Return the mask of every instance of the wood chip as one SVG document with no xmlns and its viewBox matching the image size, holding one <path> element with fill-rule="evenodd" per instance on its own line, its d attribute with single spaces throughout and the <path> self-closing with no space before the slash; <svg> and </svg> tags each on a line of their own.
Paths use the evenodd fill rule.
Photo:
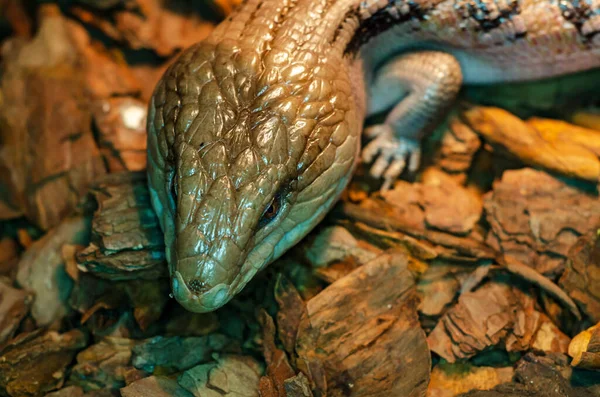
<svg viewBox="0 0 600 397">
<path fill-rule="evenodd" d="M 133 347 L 133 353 L 132 364 L 137 368 L 145 371 L 151 373 L 159 369 L 163 374 L 168 373 L 173 373 L 189 369 L 197 365 L 211 361 L 213 353 L 218 352 L 233 353 L 239 351 L 239 346 L 232 340 L 224 335 L 215 333 L 207 336 L 195 337 L 167 337 L 157 336 L 143 341 Z"/>
<path fill-rule="evenodd" d="M 578 186 L 572 181 L 559 179 L 544 172 L 531 169 L 519 169 L 505 172 L 501 180 L 494 183 L 493 191 L 487 194 L 484 199 L 484 206 L 487 214 L 486 218 L 491 227 L 487 240 L 488 244 L 498 251 L 509 255 L 534 268 L 540 273 L 550 277 L 557 275 L 563 270 L 569 249 L 576 242 L 578 237 L 595 229 L 600 223 L 600 202 L 598 194 L 594 187 L 583 185 Z"/>
<path fill-rule="evenodd" d="M 600 371 L 600 322 L 577 335 L 571 342 L 568 349 L 568 353 L 573 359 L 571 363 L 572 366 L 584 369 Z"/>
<path fill-rule="evenodd" d="M 295 349 L 297 334 L 301 319 L 306 315 L 306 305 L 298 292 L 292 283 L 284 276 L 281 275 L 277 279 L 275 287 L 275 298 L 279 307 L 277 314 L 277 328 L 279 340 L 281 341 L 285 350 L 291 358 L 295 357 Z"/>
<path fill-rule="evenodd" d="M 131 97 L 117 97 L 96 101 L 94 107 L 94 119 L 98 132 L 98 142 L 100 150 L 106 161 L 109 172 L 130 171 L 144 171 L 146 167 L 146 125 L 147 103 Z"/>
<path fill-rule="evenodd" d="M 120 390 L 121 396 L 126 397 L 193 397 L 193 394 L 192 394 L 178 384 L 176 380 L 160 376 L 151 376 L 137 381 Z"/>
<path fill-rule="evenodd" d="M 582 312 L 594 322 L 600 322 L 600 235 L 596 229 L 578 239 L 569 251 L 566 269 L 559 281 L 559 285 L 564 289 L 571 298 L 576 301 Z"/>
<path fill-rule="evenodd" d="M 574 374 L 568 367 L 568 361 L 565 355 L 556 353 L 544 354 L 529 353 L 517 363 L 513 382 L 504 383 L 488 391 L 472 391 L 461 395 L 461 397 L 520 397 L 524 396 L 537 397 L 592 397 L 596 395 L 582 387 L 577 387 Z M 591 377 L 590 383 L 594 382 Z"/>
<path fill-rule="evenodd" d="M 183 1 L 168 2 L 164 0 L 135 0 L 136 7 L 119 9 L 105 16 L 80 7 L 72 7 L 70 11 L 83 21 L 101 30 L 112 39 L 124 43 L 132 49 L 151 49 L 163 57 L 168 57 L 198 42 L 208 35 L 212 30 L 214 23 L 202 19 L 200 15 L 194 11 L 190 3 Z"/>
<path fill-rule="evenodd" d="M 91 244 L 76 256 L 82 270 L 90 272 L 99 277 L 114 280 L 145 279 L 149 280 L 167 277 L 167 266 L 164 251 L 163 235 L 152 207 L 144 173 L 120 173 L 107 176 L 91 191 L 98 207 L 93 219 Z"/>
<path fill-rule="evenodd" d="M 0 350 L 0 391 L 10 396 L 37 396 L 56 389 L 62 385 L 68 366 L 77 352 L 85 346 L 87 340 L 82 332 L 75 329 L 62 334 L 51 331 L 44 333 L 39 331 L 27 334 L 21 334 L 4 345 Z"/>
<path fill-rule="evenodd" d="M 261 385 L 268 384 L 265 391 L 262 386 L 259 390 L 262 397 L 270 393 L 275 397 L 286 397 L 285 380 L 296 376 L 295 372 L 292 368 L 284 351 L 276 347 L 275 340 L 275 325 L 272 318 L 264 309 L 259 312 L 259 319 L 263 332 L 262 340 L 263 348 L 263 353 L 267 366 L 266 373 L 263 377 L 269 378 L 266 382 L 261 378 Z"/>
<path fill-rule="evenodd" d="M 433 163 L 444 171 L 452 174 L 463 173 L 467 173 L 471 167 L 474 157 L 481 145 L 481 141 L 478 135 L 456 115 L 452 115 L 450 119 L 447 130 L 445 130 L 441 140 L 439 149 L 434 153 Z"/>
<path fill-rule="evenodd" d="M 0 278 L 0 345 L 9 339 L 13 337 L 22 320 L 28 313 L 33 301 L 33 295 L 23 290 L 14 288 L 4 280 Z"/>
<path fill-rule="evenodd" d="M 16 273 L 19 256 L 17 244 L 14 239 L 9 237 L 5 237 L 0 239 L 0 275 L 7 276 L 12 279 L 15 272 Z"/>
<path fill-rule="evenodd" d="M 40 7 L 41 26 L 35 39 L 25 45 L 17 41 L 5 47 L 1 86 L 4 106 L 0 109 L 0 137 L 4 149 L 0 154 L 0 168 L 9 172 L 0 172 L 0 185 L 8 187 L 12 195 L 8 202 L 9 206 L 18 208 L 34 223 L 45 230 L 57 225 L 67 215 L 71 212 L 92 181 L 106 172 L 91 130 L 91 120 L 82 71 L 78 64 L 77 52 L 73 46 L 64 19 L 54 4 Z"/>
<path fill-rule="evenodd" d="M 430 349 L 451 363 L 460 359 L 473 357 L 478 353 L 492 347 L 500 347 L 510 351 L 525 351 L 535 344 L 539 347 L 557 352 L 566 352 L 570 339 L 556 328 L 545 315 L 535 310 L 535 300 L 517 288 L 509 286 L 502 282 L 489 282 L 473 292 L 468 292 L 461 295 L 457 304 L 447 311 L 428 338 Z"/>
<path fill-rule="evenodd" d="M 178 383 L 196 397 L 259 397 L 258 390 L 259 378 L 261 370 L 260 365 L 252 358 L 248 356 L 237 356 L 230 355 L 226 356 L 216 356 L 216 362 L 199 365 L 187 371 L 179 377 Z"/>
<path fill-rule="evenodd" d="M 321 392 L 336 396 L 351 393 L 355 396 L 370 395 L 385 393 L 392 395 L 404 395 L 424 393 L 429 376 L 430 358 L 423 330 L 419 326 L 416 312 L 417 302 L 413 277 L 408 268 L 408 258 L 402 253 L 388 253 L 377 258 L 332 284 L 307 303 L 307 311 L 301 321 L 297 339 L 298 366 Z"/>
<path fill-rule="evenodd" d="M 116 337 L 105 337 L 97 343 L 78 353 L 76 357 L 77 363 L 73 368 L 69 379 L 70 383 L 79 386 L 87 390 L 117 389 L 125 386 L 125 381 L 124 374 L 131 366 L 130 362 L 132 354 L 132 348 L 137 342 L 131 339 Z"/>
<path fill-rule="evenodd" d="M 600 161 L 596 153 L 575 141 L 565 139 L 565 135 L 542 134 L 532 126 L 504 110 L 497 108 L 475 107 L 463 113 L 463 117 L 471 127 L 475 131 L 482 135 L 486 141 L 509 152 L 523 161 L 527 165 L 541 167 L 550 171 L 568 176 L 595 182 L 600 181 Z"/>
<path fill-rule="evenodd" d="M 478 367 L 467 364 L 438 364 L 433 369 L 431 375 L 431 380 L 428 387 L 427 397 L 453 397 L 474 390 L 488 390 L 500 384 L 511 381 L 515 370 L 511 367 L 503 367 L 499 368 L 489 367 Z"/>
</svg>

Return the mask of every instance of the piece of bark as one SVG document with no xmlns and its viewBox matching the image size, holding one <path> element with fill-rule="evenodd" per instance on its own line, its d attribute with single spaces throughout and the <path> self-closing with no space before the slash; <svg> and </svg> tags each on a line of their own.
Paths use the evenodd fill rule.
<svg viewBox="0 0 600 397">
<path fill-rule="evenodd" d="M 55 392 L 49 393 L 44 397 L 84 397 L 85 395 L 83 389 L 77 386 L 68 386 L 63 388 Z"/>
<path fill-rule="evenodd" d="M 193 4 L 183 1 L 151 0 L 135 0 L 136 5 L 135 9 L 119 9 L 105 16 L 92 12 L 81 7 L 72 7 L 70 11 L 81 20 L 101 30 L 104 34 L 117 41 L 124 43 L 133 50 L 150 49 L 156 52 L 160 57 L 169 57 L 182 50 L 202 40 L 212 31 L 215 23 L 204 20 L 193 8 Z"/>
<path fill-rule="evenodd" d="M 9 339 L 13 337 L 22 320 L 28 313 L 33 301 L 33 296 L 26 291 L 13 288 L 5 279 L 0 279 L 0 345 Z"/>
<path fill-rule="evenodd" d="M 50 393 L 45 395 L 45 397 L 120 397 L 120 395 L 111 390 L 101 390 L 85 392 L 80 387 L 72 386 L 67 386 L 55 392 Z"/>
<path fill-rule="evenodd" d="M 600 112 L 598 112 L 598 109 L 593 106 L 588 106 L 588 107 L 577 110 L 568 117 L 569 121 L 576 125 L 584 128 L 590 130 L 590 129 L 596 131 L 600 130 Z"/>
<path fill-rule="evenodd" d="M 154 89 L 170 64 L 170 62 L 166 62 L 160 65 L 146 64 L 140 64 L 130 65 L 129 69 L 138 81 L 146 82 L 141 87 L 140 99 L 146 103 L 150 102 Z"/>
<path fill-rule="evenodd" d="M 595 229 L 600 223 L 600 202 L 598 194 L 593 187 L 576 184 L 572 181 L 559 179 L 544 172 L 531 169 L 505 171 L 501 180 L 494 183 L 493 191 L 484 196 L 484 205 L 486 212 L 486 218 L 491 227 L 487 240 L 488 244 L 496 250 L 516 258 L 521 262 L 529 265 L 546 276 L 553 276 L 562 272 L 569 249 L 576 242 L 578 237 Z"/>
<path fill-rule="evenodd" d="M 269 389 L 269 393 L 274 392 L 274 397 L 286 397 L 285 380 L 294 377 L 296 374 L 288 361 L 285 351 L 276 347 L 275 342 L 275 325 L 271 316 L 263 309 L 259 312 L 259 321 L 261 325 L 263 333 L 262 335 L 263 353 L 267 367 L 265 377 L 269 378 L 273 387 Z M 261 388 L 261 395 L 265 395 Z"/>
<path fill-rule="evenodd" d="M 146 142 L 147 138 L 146 131 L 147 104 L 137 99 L 129 97 L 117 97 L 96 101 L 93 108 L 95 125 L 98 131 L 97 141 L 101 152 L 106 161 L 109 172 L 128 171 L 143 171 L 146 167 Z"/>
<path fill-rule="evenodd" d="M 553 119 L 535 118 L 527 119 L 527 124 L 535 129 L 546 139 L 550 141 L 555 141 L 561 144 L 565 141 L 581 146 L 593 152 L 596 156 L 600 157 L 600 131 L 571 124 L 567 122 Z"/>
<path fill-rule="evenodd" d="M 8 237 L 3 237 L 5 238 L 0 239 L 0 275 L 6 276 L 12 279 L 17 269 L 17 265 L 19 260 L 19 256 L 18 249 L 16 241 L 12 238 Z"/>
<path fill-rule="evenodd" d="M 77 254 L 77 260 L 80 265 L 80 270 L 88 271 L 99 277 L 114 280 L 132 280 L 143 279 L 150 280 L 167 277 L 167 265 L 165 257 L 163 235 L 152 207 L 144 173 L 122 173 L 106 175 L 91 192 L 99 206 L 93 217 L 91 243 L 86 249 Z"/>
<path fill-rule="evenodd" d="M 464 237 L 434 230 L 425 230 L 420 227 L 416 227 L 402 215 L 403 210 L 398 207 L 398 211 L 386 202 L 378 198 L 372 198 L 364 201 L 359 205 L 343 202 L 336 208 L 338 217 L 366 224 L 370 227 L 388 231 L 400 232 L 422 241 L 429 243 L 432 247 L 433 252 L 440 258 L 461 261 L 468 261 L 473 262 L 479 259 L 492 259 L 496 257 L 496 252 L 472 236 Z M 399 235 L 397 240 L 401 241 L 403 237 Z"/>
<path fill-rule="evenodd" d="M 481 197 L 474 193 L 457 182 L 453 177 L 446 173 L 431 167 L 421 175 L 422 183 L 421 193 L 425 216 L 426 227 L 461 235 L 465 235 L 471 232 L 481 217 L 483 208 Z"/>
<path fill-rule="evenodd" d="M 4 0 L 0 2 L 0 19 L 6 19 L 12 31 L 12 36 L 27 38 L 31 37 L 33 30 L 33 23 L 30 18 L 25 3 L 19 0 Z M 2 40 L 2 36 L 0 33 L 0 44 Z"/>
<path fill-rule="evenodd" d="M 218 317 L 215 312 L 203 313 L 192 313 L 183 308 L 179 303 L 173 302 L 174 304 L 167 309 L 168 317 L 161 320 L 165 326 L 163 336 L 202 336 L 210 334 L 218 330 L 220 325 Z"/>
<path fill-rule="evenodd" d="M 464 397 L 521 397 L 525 396 L 536 397 L 592 397 L 596 395 L 582 387 L 578 387 L 574 385 L 572 373 L 568 365 L 568 359 L 564 354 L 554 353 L 529 353 L 517 363 L 512 382 L 502 384 L 489 391 L 472 391 L 459 396 Z"/>
<path fill-rule="evenodd" d="M 358 267 L 372 259 L 381 253 L 381 249 L 361 240 L 357 240 L 344 226 L 331 226 L 310 235 L 299 246 L 298 252 L 302 252 L 303 256 L 313 269 L 312 270 L 316 276 L 328 283 L 332 283 L 338 279 L 343 277 Z"/>
<path fill-rule="evenodd" d="M 431 229 L 461 235 L 468 235 L 475 227 L 482 214 L 482 205 L 480 194 L 464 187 L 455 177 L 434 167 L 430 167 L 421 174 L 421 182 L 413 183 L 399 180 L 395 184 L 393 189 L 377 194 L 372 195 L 372 197 L 361 200 L 359 206 L 367 213 L 379 209 L 379 213 L 385 213 L 387 218 L 392 218 L 394 223 L 400 227 L 394 229 L 408 233 L 421 232 Z M 349 206 L 352 200 L 345 200 Z"/>
<path fill-rule="evenodd" d="M 27 334 L 21 334 L 4 345 L 0 351 L 0 388 L 3 393 L 12 396 L 36 396 L 54 390 L 62 385 L 68 366 L 77 352 L 86 345 L 86 338 L 81 331 L 75 329 L 62 334 L 51 331 L 44 333 L 40 330 Z"/>
<path fill-rule="evenodd" d="M 143 90 L 142 85 L 147 83 L 138 79 L 121 55 L 116 51 L 109 51 L 99 42 L 93 41 L 84 26 L 72 20 L 68 20 L 65 25 L 71 41 L 77 52 L 78 61 L 82 70 L 84 83 L 92 105 L 90 111 L 97 106 L 102 105 L 102 101 L 115 97 L 129 97 L 139 95 Z"/>
<path fill-rule="evenodd" d="M 132 363 L 136 368 L 152 373 L 159 367 L 162 373 L 170 372 L 173 373 L 188 369 L 199 364 L 205 363 L 211 360 L 212 354 L 216 352 L 233 353 L 239 352 L 240 348 L 235 341 L 224 335 L 215 333 L 206 336 L 196 337 L 166 337 L 158 336 L 142 341 L 133 348 L 133 354 Z"/>
<path fill-rule="evenodd" d="M 595 323 L 600 321 L 600 236 L 597 230 L 593 230 L 578 239 L 576 243 L 572 246 L 568 254 L 568 259 L 566 263 L 566 269 L 559 281 L 559 285 L 576 301 L 581 311 Z"/>
<path fill-rule="evenodd" d="M 320 231 L 311 239 L 310 243 L 306 244 L 306 258 L 310 265 L 316 268 L 328 266 L 338 262 L 351 261 L 360 264 L 366 263 L 374 258 L 382 251 L 373 247 L 361 246 L 358 241 L 348 230 L 341 226 L 331 226 Z"/>
<path fill-rule="evenodd" d="M 3 198 L 9 207 L 20 209 L 26 217 L 45 231 L 56 225 L 71 212 L 90 183 L 106 171 L 91 130 L 91 118 L 83 74 L 77 52 L 73 45 L 64 19 L 56 6 L 47 4 L 40 7 L 41 25 L 35 38 L 27 44 L 14 40 L 4 46 L 1 87 L 3 99 L 0 114 L 0 138 L 3 143 L 0 153 L 0 184 L 12 196 Z"/>
<path fill-rule="evenodd" d="M 419 306 L 419 311 L 421 315 L 421 322 L 429 332 L 437 323 L 438 318 L 450 307 L 459 293 L 464 282 L 466 281 L 473 270 L 472 266 L 455 264 L 450 262 L 440 260 L 436 260 L 431 262 L 427 270 L 419 279 L 417 289 L 421 298 L 421 302 Z"/>
<path fill-rule="evenodd" d="M 132 383 L 126 387 L 120 390 L 122 397 L 193 397 L 193 395 L 184 388 L 179 385 L 175 379 L 159 376 L 153 376 L 144 378 Z"/>
<path fill-rule="evenodd" d="M 511 367 L 502 367 L 498 368 L 490 367 L 482 367 L 472 366 L 468 364 L 438 364 L 433 369 L 431 373 L 431 380 L 428 386 L 427 397 L 452 397 L 474 390 L 488 390 L 500 384 L 511 381 L 515 370 Z"/>
<path fill-rule="evenodd" d="M 118 6 L 124 8 L 135 8 L 135 0 L 76 0 L 77 3 L 83 4 L 90 7 L 95 8 L 102 10 L 108 10 L 114 8 Z"/>
<path fill-rule="evenodd" d="M 418 395 L 424 393 L 429 379 L 430 357 L 423 330 L 419 326 L 416 310 L 418 304 L 413 276 L 408 269 L 408 258 L 403 253 L 391 252 L 382 255 L 329 286 L 307 303 L 307 312 L 303 315 L 298 332 L 296 348 L 299 357 L 297 361 L 299 369 L 309 376 L 319 395 L 341 396 L 350 393 L 354 396 L 371 395 Z"/>
<path fill-rule="evenodd" d="M 463 113 L 463 117 L 471 128 L 483 136 L 486 141 L 507 151 L 517 157 L 527 165 L 544 168 L 552 172 L 589 181 L 596 182 L 600 181 L 600 160 L 595 152 L 570 139 L 566 139 L 567 135 L 542 134 L 532 126 L 506 111 L 498 108 L 482 107 L 475 107 Z"/>
<path fill-rule="evenodd" d="M 450 250 L 440 252 L 440 247 L 436 247 L 427 241 L 422 241 L 403 233 L 378 229 L 360 222 L 350 223 L 346 221 L 344 223 L 347 229 L 351 231 L 353 235 L 360 239 L 359 241 L 365 241 L 374 246 L 384 249 L 395 248 L 400 246 L 406 248 L 410 253 L 412 257 L 424 261 L 428 261 L 440 257 L 444 257 L 444 254 Z"/>
<path fill-rule="evenodd" d="M 89 241 L 91 219 L 82 216 L 66 218 L 60 225 L 50 231 L 40 239 L 34 242 L 32 246 L 24 253 L 18 265 L 17 282 L 25 289 L 31 291 L 36 295 L 30 312 L 39 327 L 46 326 L 61 319 L 69 313 L 67 300 L 73 286 L 73 282 L 66 272 L 61 248 L 65 244 L 80 244 L 85 246 Z"/>
<path fill-rule="evenodd" d="M 95 333 L 113 325 L 117 319 L 111 311 L 115 310 L 119 313 L 131 312 L 136 323 L 142 331 L 146 330 L 160 318 L 169 299 L 170 286 L 166 280 L 142 280 L 110 281 L 98 278 L 88 274 L 82 273 L 79 277 L 79 281 L 75 285 L 69 299 L 70 306 L 82 314 L 81 323 L 85 323 L 92 318 L 97 326 L 91 326 Z"/>
<path fill-rule="evenodd" d="M 136 342 L 131 339 L 116 337 L 105 337 L 97 343 L 78 353 L 76 357 L 77 363 L 73 366 L 69 380 L 70 384 L 81 386 L 85 391 L 96 390 L 108 390 L 121 388 L 125 386 L 125 381 L 124 374 L 131 366 L 130 362 L 132 354 L 132 349 Z"/>
<path fill-rule="evenodd" d="M 300 322 L 306 311 L 306 305 L 298 292 L 292 283 L 284 275 L 279 275 L 275 287 L 275 298 L 279 307 L 277 314 L 277 326 L 278 336 L 288 354 L 293 358 L 295 355 L 295 349 L 297 333 Z"/>
<path fill-rule="evenodd" d="M 500 255 L 496 258 L 496 262 L 501 266 L 490 266 L 489 269 L 494 269 L 503 270 L 517 276 L 521 279 L 538 287 L 545 293 L 555 299 L 574 316 L 576 320 L 581 320 L 581 314 L 575 302 L 557 285 L 549 279 L 525 264 L 508 255 Z"/>
<path fill-rule="evenodd" d="M 220 397 L 224 396 L 239 397 L 259 397 L 258 388 L 261 369 L 260 364 L 249 356 L 241 356 L 226 355 L 214 357 L 217 361 L 199 365 L 186 371 L 178 379 L 179 385 L 186 389 L 196 397 Z"/>
<path fill-rule="evenodd" d="M 600 322 L 594 326 L 578 334 L 571 342 L 568 349 L 568 354 L 573 358 L 571 365 L 578 368 L 600 371 Z"/>
<path fill-rule="evenodd" d="M 300 372 L 299 374 L 291 378 L 287 379 L 284 383 L 285 387 L 286 397 L 313 397 L 313 394 L 310 388 L 310 384 L 308 378 L 304 374 Z"/>
<path fill-rule="evenodd" d="M 428 337 L 430 349 L 451 363 L 460 359 L 469 358 L 491 347 L 501 347 L 509 351 L 525 351 L 534 346 L 556 352 L 565 352 L 570 339 L 554 326 L 546 316 L 535 310 L 535 300 L 516 287 L 512 287 L 502 282 L 491 281 L 473 292 L 468 292 L 461 295 L 457 304 L 448 310 Z"/>
<path fill-rule="evenodd" d="M 474 156 L 481 146 L 481 141 L 478 135 L 456 115 L 450 117 L 448 127 L 444 133 L 440 142 L 440 146 L 434 155 L 433 159 L 433 163 L 442 169 L 442 170 L 451 174 L 466 174 L 469 170 L 473 161 Z"/>
<path fill-rule="evenodd" d="M 402 223 L 413 229 L 424 230 L 431 228 L 451 233 L 465 235 L 475 226 L 481 215 L 482 209 L 481 200 L 475 196 L 458 183 L 448 174 L 432 169 L 424 176 L 424 183 L 411 183 L 400 181 L 396 183 L 394 189 L 382 193 L 383 200 L 389 207 L 396 219 L 401 219 Z M 376 203 L 366 199 L 362 204 L 365 209 L 370 209 Z"/>
</svg>

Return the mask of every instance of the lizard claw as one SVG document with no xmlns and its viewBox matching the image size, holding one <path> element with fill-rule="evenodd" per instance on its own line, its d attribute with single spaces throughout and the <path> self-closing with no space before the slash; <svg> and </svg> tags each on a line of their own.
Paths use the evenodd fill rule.
<svg viewBox="0 0 600 397">
<path fill-rule="evenodd" d="M 419 142 L 405 138 L 396 138 L 392 129 L 389 125 L 384 124 L 380 124 L 371 127 L 365 130 L 365 135 L 370 138 L 375 138 L 364 147 L 362 154 L 362 161 L 369 163 L 377 157 L 370 170 L 370 175 L 375 178 L 384 180 L 380 191 L 387 191 L 406 167 L 410 173 L 418 169 L 420 163 L 421 151 Z"/>
</svg>

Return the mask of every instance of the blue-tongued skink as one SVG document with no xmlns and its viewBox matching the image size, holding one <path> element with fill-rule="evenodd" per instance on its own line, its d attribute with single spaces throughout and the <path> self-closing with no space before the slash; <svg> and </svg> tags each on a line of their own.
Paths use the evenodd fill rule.
<svg viewBox="0 0 600 397">
<path fill-rule="evenodd" d="M 414 170 L 419 164 L 419 143 L 456 97 L 462 83 L 490 83 L 539 79 L 600 67 L 600 0 L 321 0 L 247 0 L 203 41 L 184 51 L 165 73 L 156 88 L 148 110 L 148 177 L 152 200 L 164 233 L 174 298 L 192 312 L 215 311 L 236 295 L 258 272 L 299 241 L 326 215 L 350 180 L 354 166 L 361 159 L 371 163 L 370 174 L 383 180 L 382 189 L 388 188 L 405 167 Z M 383 122 L 365 131 L 371 140 L 360 153 L 360 137 L 365 116 L 391 109 Z"/>
</svg>

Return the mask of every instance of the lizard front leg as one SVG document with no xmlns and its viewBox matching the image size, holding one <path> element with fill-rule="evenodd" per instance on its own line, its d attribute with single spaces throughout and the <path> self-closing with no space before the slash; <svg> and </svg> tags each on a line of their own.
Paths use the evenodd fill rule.
<svg viewBox="0 0 600 397">
<path fill-rule="evenodd" d="M 420 161 L 420 145 L 424 136 L 433 130 L 435 124 L 444 114 L 459 92 L 462 82 L 462 75 L 459 63 L 453 56 L 447 53 L 434 51 L 422 51 L 402 55 L 394 58 L 374 74 L 374 78 L 370 87 L 369 109 L 371 113 L 391 105 L 390 101 L 401 100 L 395 104 L 383 123 L 372 126 L 365 131 L 366 137 L 372 139 L 365 147 L 362 153 L 362 160 L 368 163 L 375 160 L 370 169 L 371 176 L 384 179 L 381 190 L 387 190 L 403 171 L 408 163 L 408 170 L 412 172 L 418 168 Z"/>
</svg>

